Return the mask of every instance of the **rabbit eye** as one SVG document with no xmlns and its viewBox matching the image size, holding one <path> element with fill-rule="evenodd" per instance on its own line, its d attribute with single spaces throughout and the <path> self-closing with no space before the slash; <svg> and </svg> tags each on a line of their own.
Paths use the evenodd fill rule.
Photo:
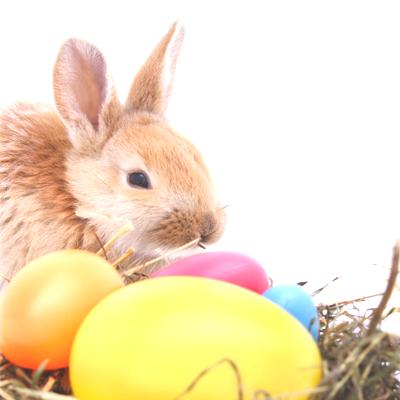
<svg viewBox="0 0 400 400">
<path fill-rule="evenodd" d="M 128 174 L 128 182 L 130 186 L 139 187 L 146 189 L 150 189 L 150 184 L 148 176 L 143 172 L 134 172 Z"/>
</svg>

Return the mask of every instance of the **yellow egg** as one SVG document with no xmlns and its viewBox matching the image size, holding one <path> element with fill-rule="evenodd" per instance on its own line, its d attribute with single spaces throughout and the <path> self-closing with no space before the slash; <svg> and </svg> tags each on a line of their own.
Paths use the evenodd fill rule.
<svg viewBox="0 0 400 400">
<path fill-rule="evenodd" d="M 79 329 L 72 348 L 70 367 L 70 375 L 74 394 L 81 400 L 135 399 L 146 400 L 171 400 L 181 398 L 187 400 L 226 400 L 238 398 L 238 385 L 234 367 L 238 368 L 245 400 L 253 400 L 256 390 L 263 390 L 272 395 L 300 391 L 318 385 L 321 375 L 321 361 L 319 352 L 312 337 L 299 322 L 278 306 L 259 295 L 242 288 L 224 282 L 195 277 L 163 277 L 136 283 L 115 292 L 98 304 L 89 314 Z M 304 394 L 294 395 L 289 399 L 307 399 Z M 184 396 L 183 392 L 197 382 Z"/>
<path fill-rule="evenodd" d="M 107 261 L 91 253 L 79 250 L 65 250 L 48 254 L 31 262 L 18 273 L 6 289 L 0 305 L 0 340 L 2 352 L 11 362 L 22 367 L 36 369 L 43 361 L 47 360 L 46 369 L 56 369 L 68 366 L 70 351 L 74 337 L 79 326 L 87 314 L 100 300 L 113 291 L 123 286 L 123 280 Z"/>
</svg>

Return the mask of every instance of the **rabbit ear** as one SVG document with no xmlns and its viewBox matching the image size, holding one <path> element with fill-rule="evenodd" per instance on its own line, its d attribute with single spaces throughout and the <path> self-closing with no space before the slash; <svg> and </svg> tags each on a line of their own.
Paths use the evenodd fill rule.
<svg viewBox="0 0 400 400">
<path fill-rule="evenodd" d="M 128 109 L 142 110 L 158 114 L 164 114 L 172 86 L 177 59 L 181 48 L 184 36 L 184 30 L 182 25 L 176 21 L 155 49 L 146 62 L 139 71 L 131 87 L 126 105 Z"/>
<path fill-rule="evenodd" d="M 120 113 L 120 106 L 114 89 L 107 75 L 107 67 L 103 56 L 97 48 L 83 40 L 69 39 L 61 48 L 55 65 L 53 79 L 54 91 L 57 108 L 69 129 L 70 138 L 73 145 L 80 150 L 85 151 L 95 150 L 108 139 L 111 129 L 106 129 L 111 127 Z"/>
</svg>

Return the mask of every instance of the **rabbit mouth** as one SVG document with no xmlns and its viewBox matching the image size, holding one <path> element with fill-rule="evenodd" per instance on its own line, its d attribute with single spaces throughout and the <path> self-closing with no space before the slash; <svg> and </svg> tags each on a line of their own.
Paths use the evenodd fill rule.
<svg viewBox="0 0 400 400">
<path fill-rule="evenodd" d="M 210 212 L 196 212 L 196 213 L 175 209 L 167 214 L 158 222 L 156 226 L 149 230 L 148 234 L 150 241 L 170 250 L 184 246 L 193 242 L 193 246 L 189 245 L 188 247 L 196 247 L 199 243 L 208 244 L 215 242 L 220 237 L 222 230 L 220 221 L 216 213 Z"/>
</svg>

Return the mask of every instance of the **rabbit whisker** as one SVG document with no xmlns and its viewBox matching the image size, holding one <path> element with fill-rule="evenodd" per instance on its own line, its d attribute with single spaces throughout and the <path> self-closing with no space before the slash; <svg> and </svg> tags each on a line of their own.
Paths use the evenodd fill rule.
<svg viewBox="0 0 400 400">
<path fill-rule="evenodd" d="M 101 175 L 98 175 L 94 170 L 93 172 L 94 176 L 109 189 L 112 194 L 114 191 L 112 187 L 99 176 Z"/>
</svg>

